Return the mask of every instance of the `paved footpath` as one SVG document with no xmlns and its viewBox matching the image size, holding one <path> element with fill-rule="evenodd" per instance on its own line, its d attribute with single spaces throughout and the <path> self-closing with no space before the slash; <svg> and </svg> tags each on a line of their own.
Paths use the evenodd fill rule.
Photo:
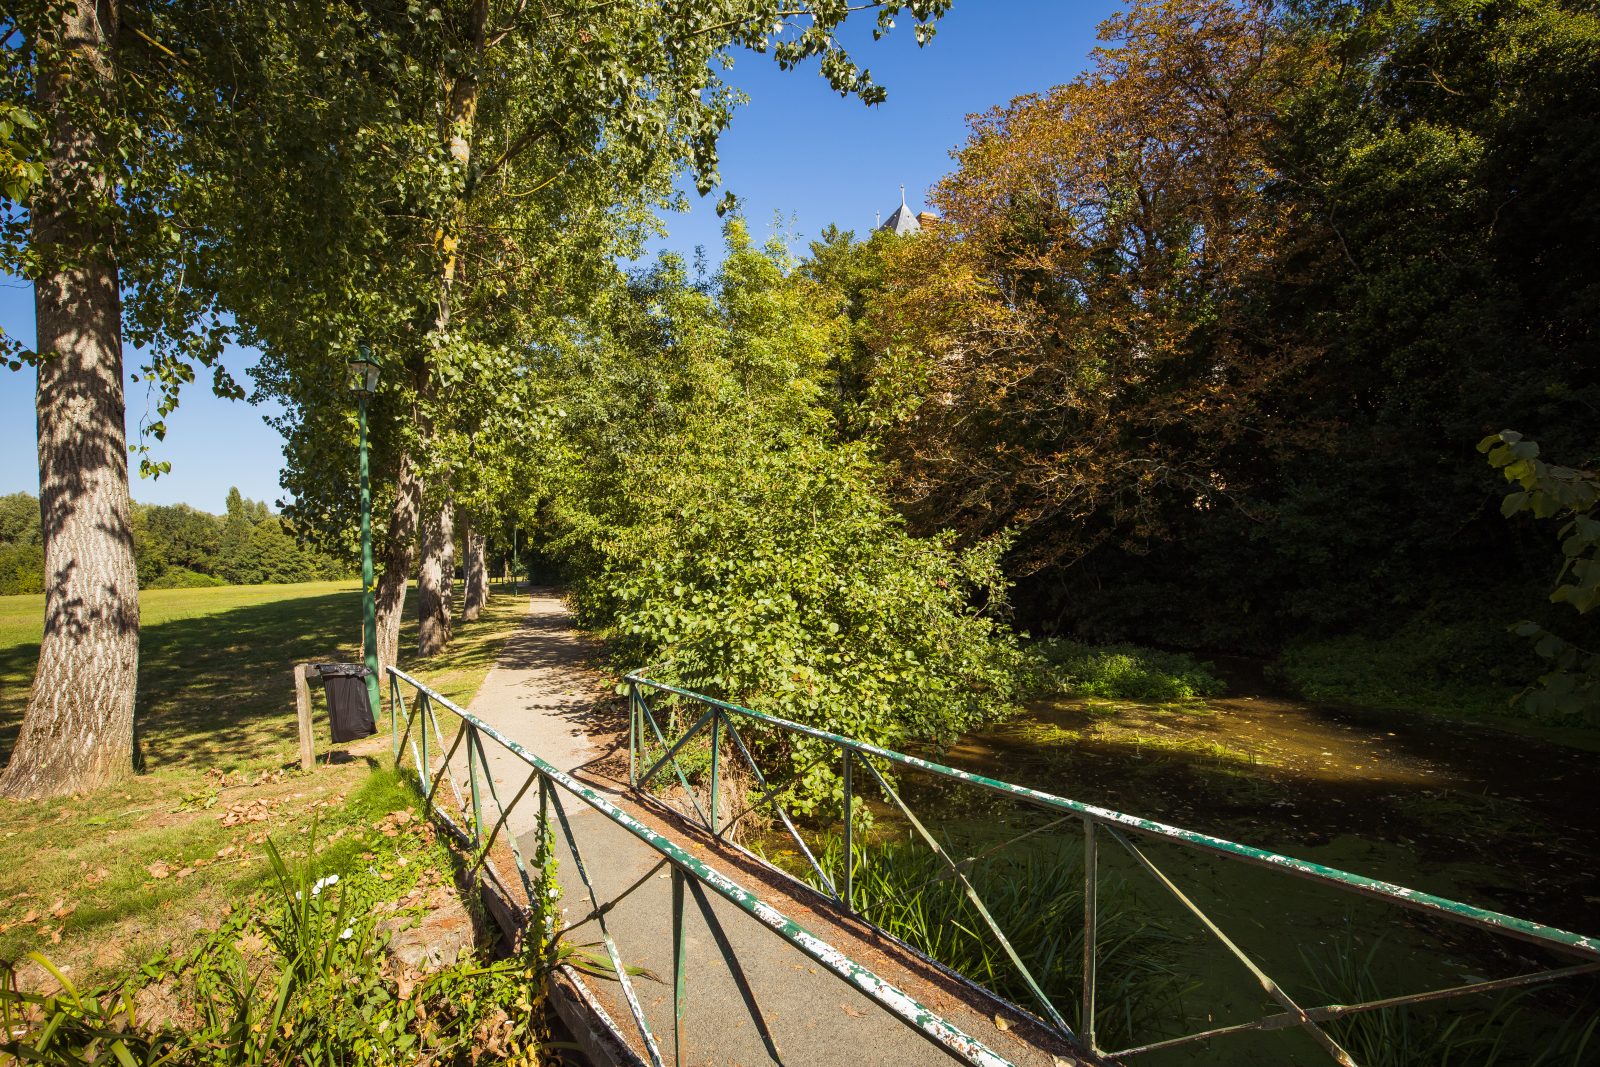
<svg viewBox="0 0 1600 1067">
<path fill-rule="evenodd" d="M 1029 1067 L 1076 1062 L 1025 1041 L 1034 1028 L 1014 1016 L 1004 1032 L 992 1021 L 997 1009 L 809 893 L 796 890 L 731 849 L 640 808 L 608 774 L 625 742 L 604 679 L 589 667 L 594 650 L 575 633 L 568 611 L 553 590 L 534 590 L 524 626 L 507 644 L 469 710 L 542 758 L 581 779 L 883 978 L 895 984 L 1006 1059 Z M 958 1062 L 737 908 L 707 891 L 703 904 L 687 893 L 687 991 L 681 1063 L 698 1067 L 929 1065 Z M 605 920 L 625 962 L 649 971 L 633 981 L 667 1063 L 673 1062 L 671 879 L 658 854 L 571 794 L 562 797 L 598 899 L 612 903 Z M 557 848 L 565 914 L 573 922 L 590 912 L 589 900 L 564 841 Z M 527 777 L 525 765 L 487 741 L 489 765 L 501 795 L 507 802 Z M 636 1048 L 643 1048 L 615 981 L 589 980 L 596 994 Z M 509 823 L 530 853 L 538 805 L 524 801 Z M 577 924 L 569 936 L 577 944 L 600 941 L 595 922 Z"/>
</svg>

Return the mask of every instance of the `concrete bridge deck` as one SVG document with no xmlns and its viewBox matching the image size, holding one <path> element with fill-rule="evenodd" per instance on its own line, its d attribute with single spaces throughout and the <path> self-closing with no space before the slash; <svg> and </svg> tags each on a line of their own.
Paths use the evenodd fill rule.
<svg viewBox="0 0 1600 1067">
<path fill-rule="evenodd" d="M 469 711 L 561 770 L 566 770 L 614 803 L 742 885 L 828 943 L 907 993 L 1010 1063 L 1032 1067 L 1078 1063 L 1069 1050 L 1030 1021 L 941 972 L 812 893 L 668 815 L 636 803 L 626 790 L 625 721 L 607 709 L 605 681 L 590 668 L 593 651 L 576 635 L 565 607 L 552 590 L 535 590 L 522 629 L 506 645 Z M 692 879 L 685 894 L 686 994 L 680 1062 L 698 1067 L 753 1067 L 763 1064 L 867 1066 L 954 1063 L 943 1050 L 730 903 L 708 892 L 696 893 Z M 565 808 L 611 933 L 626 964 L 647 969 L 633 981 L 646 1016 L 667 1063 L 673 1062 L 673 959 L 671 874 L 661 855 L 574 796 L 563 795 Z M 558 834 L 557 855 L 566 921 L 575 922 L 592 910 L 572 855 Z M 643 1048 L 617 982 L 591 979 L 589 986 L 636 1050 Z M 527 777 L 527 766 L 510 754 L 487 743 L 488 767 L 507 802 Z M 538 807 L 529 798 L 514 810 L 508 826 L 531 855 Z M 574 943 L 600 942 L 592 919 L 575 927 L 569 937 Z"/>
</svg>

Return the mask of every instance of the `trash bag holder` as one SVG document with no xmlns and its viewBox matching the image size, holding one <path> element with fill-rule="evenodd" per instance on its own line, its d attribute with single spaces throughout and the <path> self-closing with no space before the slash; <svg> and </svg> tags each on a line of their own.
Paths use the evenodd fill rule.
<svg viewBox="0 0 1600 1067">
<path fill-rule="evenodd" d="M 377 731 L 368 696 L 367 679 L 373 673 L 363 664 L 335 663 L 302 664 L 294 668 L 301 762 L 302 769 L 311 770 L 314 766 L 314 747 L 310 686 L 310 678 L 313 673 L 321 680 L 327 702 L 331 743 L 339 744 L 371 736 Z"/>
</svg>

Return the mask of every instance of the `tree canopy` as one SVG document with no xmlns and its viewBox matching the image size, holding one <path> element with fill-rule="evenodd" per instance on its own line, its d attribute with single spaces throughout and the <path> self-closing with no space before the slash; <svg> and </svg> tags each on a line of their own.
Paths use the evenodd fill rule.
<svg viewBox="0 0 1600 1067">
<path fill-rule="evenodd" d="M 570 578 L 583 620 L 609 634 L 616 654 L 690 685 L 881 740 L 945 739 L 1011 703 L 1027 675 L 1016 629 L 1265 656 L 1330 637 L 1378 641 L 1433 628 L 1418 673 L 1500 672 L 1522 652 L 1511 623 L 1574 685 L 1546 678 L 1527 703 L 1536 711 L 1583 713 L 1591 620 L 1547 603 L 1554 545 L 1508 505 L 1475 443 L 1532 494 L 1551 476 L 1585 486 L 1597 452 L 1596 244 L 1600 242 L 1600 15 L 1589 0 L 1291 0 L 1134 0 L 1105 23 L 1088 71 L 979 114 L 930 200 L 941 217 L 912 237 L 827 230 L 799 258 L 781 238 L 758 243 L 734 211 L 720 269 L 695 278 L 672 256 L 629 273 L 685 175 L 702 195 L 719 185 L 717 142 L 742 103 L 725 70 L 750 51 L 790 68 L 814 60 L 835 91 L 872 105 L 885 93 L 839 40 L 847 19 L 910 16 L 917 43 L 929 40 L 949 0 L 848 6 L 827 0 L 591 3 L 545 0 L 123 3 L 118 24 L 93 19 L 93 0 L 37 1 L 15 15 L 0 108 L 0 256 L 41 293 L 41 344 L 7 340 L 7 359 L 40 373 L 42 523 L 32 528 L 5 502 L 0 576 L 39 572 L 63 634 L 74 622 L 67 558 L 97 560 L 105 656 L 127 666 L 138 608 L 129 581 L 298 574 L 353 552 L 356 414 L 343 363 L 364 342 L 385 362 L 382 389 L 367 403 L 377 512 L 379 657 L 392 663 L 408 578 L 418 577 L 423 652 L 449 641 L 457 543 L 469 588 L 481 589 L 487 541 L 514 535 Z M 129 507 L 121 423 L 121 345 L 135 345 L 163 399 L 144 435 L 154 444 L 181 389 L 209 368 L 218 392 L 242 393 L 216 361 L 227 336 L 256 349 L 255 395 L 280 402 L 287 445 L 282 517 L 238 499 L 220 521 L 188 510 Z M 38 707 L 84 688 L 68 643 L 47 640 Z M 97 397 L 93 456 L 59 415 L 80 396 Z M 1516 426 L 1573 467 L 1533 468 Z M 1588 536 L 1587 504 L 1565 504 L 1566 542 Z M 1585 590 L 1589 549 L 1580 546 L 1559 588 Z"/>
</svg>

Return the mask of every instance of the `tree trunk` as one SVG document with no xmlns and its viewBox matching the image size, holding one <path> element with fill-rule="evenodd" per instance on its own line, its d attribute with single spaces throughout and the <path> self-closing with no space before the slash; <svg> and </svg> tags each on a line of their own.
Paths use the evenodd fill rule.
<svg viewBox="0 0 1600 1067">
<path fill-rule="evenodd" d="M 488 575 L 484 536 L 469 522 L 464 521 L 463 542 L 465 569 L 465 591 L 463 613 L 463 620 L 468 622 L 475 621 L 488 601 Z"/>
<path fill-rule="evenodd" d="M 455 583 L 457 565 L 456 548 L 453 525 L 453 505 L 446 504 L 450 511 L 450 523 L 442 527 L 444 539 L 443 548 L 444 553 L 443 568 L 443 600 L 446 610 L 446 624 L 447 642 L 452 635 L 451 631 L 454 605 Z"/>
<path fill-rule="evenodd" d="M 398 646 L 406 591 L 415 555 L 420 505 L 420 486 L 409 453 L 402 453 L 396 481 L 396 494 L 389 521 L 376 597 L 378 632 L 378 657 L 381 670 L 398 662 Z"/>
<path fill-rule="evenodd" d="M 451 607 L 446 573 L 453 537 L 453 510 L 447 495 L 440 491 L 438 502 L 428 502 L 423 516 L 421 538 L 422 555 L 418 582 L 419 656 L 426 657 L 442 652 L 450 638 L 450 621 Z"/>
<path fill-rule="evenodd" d="M 32 204 L 33 246 L 47 264 L 35 281 L 38 369 L 36 403 L 45 586 L 44 625 L 38 665 L 20 733 L 0 782 L 0 793 L 18 798 L 86 792 L 131 774 L 139 632 L 138 592 L 132 538 L 125 434 L 118 269 L 110 252 L 114 232 L 104 216 L 111 194 L 99 164 L 111 155 L 104 133 L 94 127 L 92 116 L 109 106 L 113 89 L 115 10 L 110 0 L 74 0 L 39 46 L 38 98 L 49 123 L 49 159 L 43 186 Z"/>
<path fill-rule="evenodd" d="M 472 160 L 472 144 L 479 90 L 477 68 L 487 45 L 489 0 L 472 0 L 465 17 L 469 54 L 465 68 L 452 82 L 446 104 L 446 138 L 451 157 L 459 166 L 463 175 L 467 174 Z M 458 274 L 462 233 L 468 191 L 454 206 L 440 230 L 445 255 L 440 278 L 438 315 L 435 328 L 441 332 L 450 326 L 452 290 Z"/>
<path fill-rule="evenodd" d="M 454 566 L 453 510 L 447 493 L 440 492 L 437 501 L 428 503 L 421 530 L 422 557 L 418 580 L 419 654 L 424 657 L 440 653 L 450 640 Z M 452 82 L 447 102 L 446 137 L 451 156 L 466 176 L 471 160 L 471 141 L 478 99 L 477 65 L 486 46 L 489 0 L 472 0 L 466 13 L 470 54 L 466 69 Z M 458 274 L 461 234 L 466 206 L 464 196 L 442 222 L 440 233 L 444 259 L 439 279 L 438 310 L 434 332 L 443 335 L 450 327 L 452 290 Z"/>
</svg>

